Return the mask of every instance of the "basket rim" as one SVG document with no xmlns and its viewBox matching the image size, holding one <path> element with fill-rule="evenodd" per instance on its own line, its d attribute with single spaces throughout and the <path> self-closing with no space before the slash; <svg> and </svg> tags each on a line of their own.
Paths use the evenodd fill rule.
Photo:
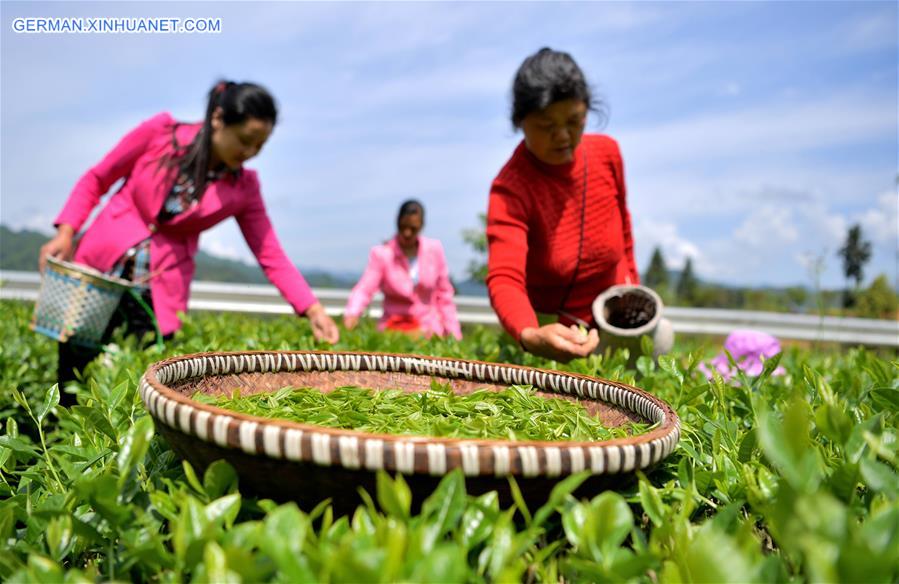
<svg viewBox="0 0 899 584">
<path fill-rule="evenodd" d="M 620 451 L 617 455 L 626 460 L 640 458 L 635 467 L 621 470 L 628 472 L 654 464 L 672 453 L 680 435 L 680 421 L 673 408 L 662 399 L 631 385 L 577 373 L 551 370 L 520 365 L 421 355 L 362 351 L 258 351 L 202 352 L 171 357 L 151 364 L 141 378 L 139 391 L 147 410 L 154 419 L 177 431 L 197 439 L 271 458 L 285 458 L 283 434 L 290 431 L 313 435 L 312 455 L 300 458 L 323 464 L 322 459 L 333 459 L 333 456 L 315 456 L 314 436 L 318 435 L 341 441 L 351 439 L 365 442 L 378 441 L 385 449 L 409 445 L 417 451 L 436 444 L 445 449 L 508 449 L 514 458 L 527 449 L 566 451 Z M 246 414 L 198 402 L 174 390 L 159 379 L 160 375 L 180 367 L 184 373 L 199 373 L 198 361 L 205 362 L 203 374 L 185 374 L 177 380 L 204 377 L 212 359 L 260 368 L 240 371 L 229 369 L 221 373 L 273 373 L 281 371 L 371 371 L 375 373 L 405 372 L 424 377 L 440 377 L 511 386 L 521 383 L 496 377 L 504 371 L 517 371 L 534 379 L 555 380 L 557 385 L 569 387 L 567 391 L 529 384 L 540 390 L 561 395 L 573 395 L 582 399 L 611 403 L 655 422 L 655 427 L 643 434 L 601 441 L 547 441 L 440 437 L 398 434 L 383 434 L 334 428 Z M 637 410 L 635 403 L 626 404 L 591 396 L 584 389 L 585 383 L 621 393 L 618 399 L 643 400 L 661 413 L 660 422 Z M 366 359 L 373 361 L 399 360 L 407 369 L 387 369 L 357 368 Z M 327 367 L 285 369 L 281 366 L 291 360 L 302 362 L 303 358 L 312 361 L 325 360 Z M 274 428 L 280 439 L 280 456 L 272 456 L 266 437 Z M 454 364 L 469 368 L 469 372 L 481 369 L 482 377 L 455 375 L 461 370 L 448 371 L 446 367 Z M 409 370 L 415 361 L 422 367 L 431 364 L 432 372 L 413 372 Z M 199 415 L 207 416 L 202 436 L 195 423 Z M 336 367 L 342 362 L 357 359 L 356 368 Z M 386 464 L 383 469 L 405 472 L 395 459 L 394 465 Z M 471 473 L 465 468 L 466 474 L 496 474 L 492 471 Z M 263 370 L 267 360 L 272 370 Z M 596 462 L 586 467 L 598 470 Z M 220 425 L 225 429 L 213 432 Z M 350 469 L 354 466 L 337 463 Z"/>
<path fill-rule="evenodd" d="M 48 266 L 52 266 L 53 271 L 81 280 L 94 284 L 99 283 L 118 288 L 128 289 L 133 287 L 133 283 L 127 280 L 118 277 L 103 273 L 89 266 L 73 262 L 62 260 L 51 256 L 46 258 Z"/>
</svg>

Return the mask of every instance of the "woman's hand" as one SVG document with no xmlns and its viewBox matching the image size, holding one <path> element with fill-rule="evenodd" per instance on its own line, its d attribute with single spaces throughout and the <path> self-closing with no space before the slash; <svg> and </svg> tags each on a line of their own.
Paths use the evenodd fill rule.
<svg viewBox="0 0 899 584">
<path fill-rule="evenodd" d="M 344 327 L 348 330 L 351 330 L 356 327 L 359 321 L 359 317 L 357 316 L 344 315 L 343 320 Z"/>
<path fill-rule="evenodd" d="M 596 329 L 591 329 L 588 334 L 574 326 L 567 327 L 559 323 L 553 323 L 538 328 L 530 327 L 523 330 L 520 337 L 521 344 L 530 353 L 565 363 L 573 359 L 585 357 L 592 353 L 599 345 L 599 337 Z"/>
<path fill-rule="evenodd" d="M 70 260 L 73 254 L 74 248 L 73 240 L 74 238 L 74 229 L 69 224 L 61 224 L 58 228 L 57 234 L 48 242 L 40 248 L 39 257 L 39 269 L 42 273 L 46 265 L 46 259 L 51 256 L 66 261 Z"/>
<path fill-rule="evenodd" d="M 314 337 L 318 340 L 323 340 L 331 344 L 336 343 L 339 339 L 339 331 L 336 324 L 326 312 L 321 303 L 317 302 L 306 310 L 305 315 L 309 320 L 313 331 Z"/>
</svg>

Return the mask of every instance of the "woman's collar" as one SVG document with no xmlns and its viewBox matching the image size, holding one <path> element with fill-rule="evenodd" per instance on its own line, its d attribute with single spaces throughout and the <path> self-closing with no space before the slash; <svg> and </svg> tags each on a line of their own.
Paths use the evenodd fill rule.
<svg viewBox="0 0 899 584">
<path fill-rule="evenodd" d="M 398 236 L 394 235 L 387 243 L 396 255 L 406 257 L 405 251 L 403 249 L 398 240 Z M 417 245 L 418 253 L 422 252 L 421 251 L 422 243 L 422 237 L 420 234 L 417 238 Z"/>
<path fill-rule="evenodd" d="M 524 157 L 531 162 L 534 167 L 547 174 L 563 178 L 569 178 L 575 175 L 581 167 L 585 147 L 583 137 L 581 141 L 575 149 L 574 154 L 574 161 L 561 164 L 550 164 L 542 161 L 528 148 L 526 143 L 523 139 L 519 147 L 523 150 Z"/>
</svg>

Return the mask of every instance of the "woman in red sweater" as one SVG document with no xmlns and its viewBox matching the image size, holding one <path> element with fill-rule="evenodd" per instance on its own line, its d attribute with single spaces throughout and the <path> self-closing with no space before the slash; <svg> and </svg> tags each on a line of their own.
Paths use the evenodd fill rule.
<svg viewBox="0 0 899 584">
<path fill-rule="evenodd" d="M 590 307 L 596 296 L 614 284 L 640 284 L 634 257 L 630 217 L 628 212 L 622 159 L 616 140 L 604 135 L 584 134 L 588 111 L 597 109 L 582 70 L 568 54 L 544 48 L 523 61 L 513 81 L 512 124 L 523 131 L 524 139 L 492 183 L 487 220 L 488 256 L 487 283 L 491 302 L 504 328 L 529 352 L 560 361 L 587 356 L 598 347 L 599 339 Z M 537 313 L 558 316 L 558 322 L 541 325 Z M 592 326 L 586 334 L 576 324 Z"/>
</svg>

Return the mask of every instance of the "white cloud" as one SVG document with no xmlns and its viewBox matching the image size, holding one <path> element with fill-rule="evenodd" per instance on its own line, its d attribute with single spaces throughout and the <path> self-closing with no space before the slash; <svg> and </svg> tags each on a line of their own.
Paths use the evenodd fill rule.
<svg viewBox="0 0 899 584">
<path fill-rule="evenodd" d="M 874 254 L 865 271 L 870 276 L 883 272 L 894 277 L 897 254 L 895 229 L 886 222 L 891 203 L 883 194 L 879 199 L 879 207 L 866 210 L 850 216 L 821 202 L 800 202 L 794 205 L 760 204 L 740 220 L 728 219 L 723 224 L 734 222 L 738 226 L 726 235 L 686 235 L 700 250 L 701 261 L 696 263 L 703 269 L 697 271 L 709 279 L 747 285 L 772 284 L 813 284 L 813 266 L 817 265 L 822 284 L 831 287 L 844 285 L 837 251 L 843 243 L 849 225 L 857 220 L 862 222 L 866 235 L 874 244 Z M 665 234 L 667 230 L 656 227 L 657 232 Z M 888 232 L 894 229 L 892 238 Z M 759 201 L 758 196 L 750 197 Z"/>
<path fill-rule="evenodd" d="M 757 160 L 763 153 L 766 158 L 869 142 L 873 140 L 895 140 L 897 113 L 894 95 L 868 95 L 851 93 L 803 103 L 772 104 L 697 115 L 639 128 L 625 128 L 616 132 L 622 147 L 631 153 L 630 164 L 657 169 L 712 163 Z"/>
<path fill-rule="evenodd" d="M 852 19 L 845 26 L 845 32 L 842 36 L 840 45 L 845 49 L 857 51 L 866 51 L 880 49 L 891 49 L 895 50 L 897 37 L 897 24 L 895 4 L 890 8 L 886 8 L 877 12 L 867 13 Z"/>
<path fill-rule="evenodd" d="M 7 223 L 10 228 L 17 230 L 23 229 L 40 232 L 48 235 L 52 235 L 53 231 L 52 227 L 55 216 L 45 212 L 41 212 L 30 216 L 21 222 Z"/>
<path fill-rule="evenodd" d="M 889 191 L 881 194 L 877 197 L 877 207 L 866 210 L 858 216 L 858 221 L 862 224 L 864 232 L 876 243 L 895 250 L 899 244 L 899 195 L 894 191 Z"/>
<path fill-rule="evenodd" d="M 734 238 L 737 243 L 745 245 L 753 249 L 777 249 L 784 245 L 793 243 L 798 239 L 799 233 L 794 223 L 791 210 L 780 207 L 766 205 L 754 209 L 734 231 Z"/>
<path fill-rule="evenodd" d="M 200 240 L 200 248 L 209 253 L 229 259 L 251 263 L 255 263 L 255 259 L 245 242 L 235 221 L 227 220 L 202 234 Z"/>
<path fill-rule="evenodd" d="M 80 177 L 95 164 L 130 130 L 158 111 L 136 111 L 125 115 L 112 114 L 104 121 L 95 121 L 76 119 L 64 120 L 42 119 L 8 120 L 5 111 L 2 142 L 4 171 L 0 179 L 0 199 L 3 211 L 3 222 L 22 225 L 35 222 L 37 217 L 55 216 L 62 208 L 70 192 Z M 49 220 L 43 227 L 44 231 L 52 224 Z"/>
<path fill-rule="evenodd" d="M 807 276 L 797 256 L 826 249 L 827 277 L 840 283 L 835 255 L 850 221 L 860 221 L 874 244 L 877 269 L 895 270 L 896 199 L 882 189 L 895 177 L 895 69 L 871 51 L 895 47 L 895 6 L 832 6 L 813 29 L 803 26 L 797 12 L 818 10 L 810 4 L 787 10 L 776 4 L 655 3 L 493 4 L 384 3 L 354 4 L 227 3 L 175 6 L 115 5 L 115 13 L 200 11 L 223 16 L 225 32 L 217 37 L 3 37 L 3 134 L 2 199 L 4 224 L 37 226 L 59 208 L 77 178 L 139 120 L 165 108 L 188 120 L 200 117 L 206 84 L 219 75 L 255 78 L 270 84 L 281 104 L 282 120 L 265 153 L 250 165 L 259 168 L 269 212 L 288 254 L 302 265 L 361 270 L 368 247 L 391 233 L 396 203 L 409 195 L 424 198 L 429 210 L 428 234 L 443 240 L 453 273 L 461 276 L 472 254 L 458 236 L 485 209 L 489 184 L 518 141 L 506 122 L 510 78 L 523 57 L 543 44 L 571 51 L 613 107 L 610 133 L 622 142 L 638 253 L 645 258 L 658 243 L 673 267 L 692 256 L 701 277 L 750 283 L 802 281 Z M 234 222 L 230 221 L 203 237 L 205 250 L 253 261 Z M 771 15 L 786 15 L 784 30 L 753 30 L 754 24 Z M 37 11 L 42 5 L 12 4 L 12 11 Z M 77 12 L 85 6 L 54 4 L 52 10 Z M 190 68 L 171 67 L 188 53 Z M 844 61 L 846 71 L 833 69 L 833 59 Z"/>
<path fill-rule="evenodd" d="M 839 246 L 847 231 L 847 222 L 844 215 L 833 211 L 821 204 L 805 206 L 800 206 L 802 213 L 801 229 L 804 238 L 813 241 L 817 240 L 824 246 L 835 248 Z"/>
<path fill-rule="evenodd" d="M 737 96 L 741 94 L 742 88 L 740 84 L 732 81 L 725 84 L 720 90 L 720 94 L 726 96 Z"/>
<path fill-rule="evenodd" d="M 667 266 L 671 268 L 679 268 L 683 266 L 688 258 L 692 258 L 697 272 L 709 271 L 711 268 L 700 249 L 697 245 L 678 234 L 678 227 L 674 222 L 658 221 L 648 218 L 640 218 L 633 221 L 634 236 L 637 246 L 638 264 L 645 268 L 648 264 L 652 252 L 657 246 L 661 250 Z"/>
</svg>

